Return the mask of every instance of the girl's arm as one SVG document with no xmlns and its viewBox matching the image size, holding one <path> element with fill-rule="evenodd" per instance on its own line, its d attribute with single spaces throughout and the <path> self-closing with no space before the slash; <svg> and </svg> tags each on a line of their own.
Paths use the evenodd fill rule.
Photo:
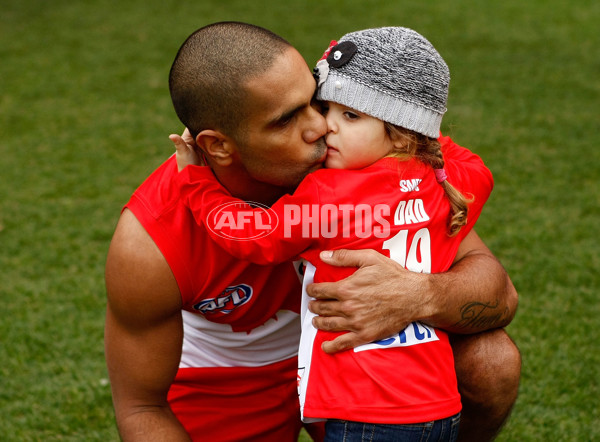
<svg viewBox="0 0 600 442">
<path fill-rule="evenodd" d="M 310 236 L 303 227 L 301 220 L 303 206 L 310 209 L 318 206 L 318 187 L 310 177 L 304 180 L 293 195 L 286 195 L 281 198 L 271 207 L 234 198 L 227 191 L 217 180 L 209 167 L 191 165 L 184 168 L 175 179 L 180 187 L 185 204 L 189 207 L 197 223 L 204 226 L 212 239 L 233 256 L 261 265 L 276 264 L 290 260 L 296 257 L 318 239 Z"/>
</svg>

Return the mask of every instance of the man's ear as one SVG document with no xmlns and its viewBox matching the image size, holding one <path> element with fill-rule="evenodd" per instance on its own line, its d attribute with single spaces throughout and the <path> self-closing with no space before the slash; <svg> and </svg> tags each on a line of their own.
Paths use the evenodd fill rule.
<svg viewBox="0 0 600 442">
<path fill-rule="evenodd" d="M 233 144 L 230 138 L 218 131 L 212 130 L 204 130 L 196 136 L 196 144 L 205 154 L 208 158 L 220 166 L 229 166 L 233 160 L 232 156 L 234 152 Z"/>
</svg>

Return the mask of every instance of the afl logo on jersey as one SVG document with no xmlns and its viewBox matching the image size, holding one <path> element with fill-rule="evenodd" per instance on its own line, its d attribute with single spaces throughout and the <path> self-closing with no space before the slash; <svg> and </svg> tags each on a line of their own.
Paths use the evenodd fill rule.
<svg viewBox="0 0 600 442">
<path fill-rule="evenodd" d="M 277 214 L 264 204 L 253 202 L 236 201 L 222 204 L 211 211 L 208 215 L 206 225 L 209 230 L 214 234 L 222 238 L 239 241 L 247 241 L 261 238 L 270 234 L 277 226 L 279 222 Z"/>
<path fill-rule="evenodd" d="M 229 314 L 235 309 L 246 303 L 252 298 L 253 290 L 251 286 L 243 284 L 233 286 L 227 287 L 220 295 L 212 299 L 208 299 L 194 305 L 193 308 L 203 314 L 207 315 L 219 313 L 224 314 Z"/>
</svg>

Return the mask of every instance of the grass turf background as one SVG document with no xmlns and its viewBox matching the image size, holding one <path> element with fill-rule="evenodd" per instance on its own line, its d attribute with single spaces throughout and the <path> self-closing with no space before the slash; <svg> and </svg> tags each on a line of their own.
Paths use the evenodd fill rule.
<svg viewBox="0 0 600 442">
<path fill-rule="evenodd" d="M 452 76 L 449 106 L 443 125 L 444 132 L 482 156 L 495 175 L 496 187 L 476 230 L 506 266 L 520 294 L 520 309 L 508 330 L 523 352 L 522 388 L 512 417 L 498 440 L 600 440 L 598 327 L 600 323 L 598 230 L 600 218 L 600 153 L 595 139 L 599 128 L 600 70 L 600 3 L 589 0 L 570 2 L 547 0 L 484 2 L 469 0 L 416 2 L 380 0 L 231 1 L 4 0 L 0 19 L 0 299 L 3 308 L 0 323 L 0 432 L 3 440 L 117 440 L 103 353 L 104 259 L 120 208 L 137 185 L 173 151 L 166 135 L 182 130 L 170 105 L 167 84 L 168 69 L 181 42 L 198 27 L 218 20 L 240 20 L 262 25 L 286 37 L 313 65 L 331 40 L 355 29 L 388 25 L 407 25 L 428 37 L 448 62 Z"/>
</svg>

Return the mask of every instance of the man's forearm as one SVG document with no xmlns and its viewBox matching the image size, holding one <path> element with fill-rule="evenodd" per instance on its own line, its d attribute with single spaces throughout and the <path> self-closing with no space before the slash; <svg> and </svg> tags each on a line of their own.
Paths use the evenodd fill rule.
<svg viewBox="0 0 600 442">
<path fill-rule="evenodd" d="M 149 442 L 158 441 L 190 442 L 191 439 L 170 409 L 167 407 L 149 407 L 131 413 L 126 416 L 117 417 L 117 422 L 119 431 L 121 438 L 124 442 Z"/>
<path fill-rule="evenodd" d="M 428 275 L 428 289 L 432 294 L 432 309 L 429 316 L 422 319 L 425 323 L 454 333 L 467 334 L 507 326 L 515 315 L 518 299 L 517 293 L 505 270 L 500 263 L 492 254 L 485 250 L 478 250 L 468 253 L 447 272 L 443 273 Z"/>
</svg>

